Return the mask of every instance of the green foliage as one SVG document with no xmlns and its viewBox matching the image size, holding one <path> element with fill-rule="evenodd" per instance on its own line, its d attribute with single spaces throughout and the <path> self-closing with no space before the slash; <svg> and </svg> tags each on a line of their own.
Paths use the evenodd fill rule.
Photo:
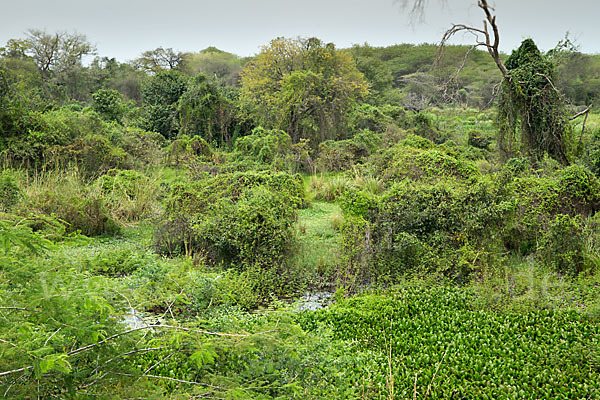
<svg viewBox="0 0 600 400">
<path fill-rule="evenodd" d="M 398 125 L 404 128 L 407 123 L 407 112 L 401 107 L 389 104 L 378 106 L 374 106 L 368 103 L 363 103 L 355 107 L 350 114 L 349 119 L 349 126 L 352 132 L 358 132 L 368 130 L 377 133 L 385 132 L 391 126 Z"/>
<path fill-rule="evenodd" d="M 177 166 L 181 163 L 192 163 L 195 161 L 209 161 L 214 153 L 210 145 L 200 136 L 195 136 L 191 137 L 187 135 L 180 135 L 177 139 L 173 140 L 166 150 L 167 160 L 169 164 Z"/>
<path fill-rule="evenodd" d="M 309 139 L 313 146 L 317 146 L 321 141 L 345 136 L 346 116 L 356 101 L 362 99 L 367 93 L 367 87 L 363 77 L 346 52 L 336 50 L 333 44 L 324 44 L 318 39 L 292 39 L 279 38 L 270 42 L 269 46 L 264 46 L 260 54 L 245 66 L 241 74 L 241 103 L 253 119 L 268 129 L 280 129 L 286 131 L 295 143 L 302 139 Z"/>
<path fill-rule="evenodd" d="M 481 132 L 477 131 L 468 131 L 468 145 L 481 149 L 488 149 L 489 145 L 492 143 L 493 139 Z"/>
<path fill-rule="evenodd" d="M 111 89 L 100 89 L 92 95 L 92 109 L 95 111 L 108 121 L 120 122 L 125 112 L 122 95 L 118 91 Z"/>
<path fill-rule="evenodd" d="M 19 208 L 19 214 L 26 216 L 32 213 L 51 216 L 67 223 L 67 232 L 80 232 L 87 236 L 111 234 L 119 232 L 120 228 L 107 209 L 105 197 L 97 191 L 88 189 L 80 177 L 74 174 L 48 174 L 39 177 L 25 189 L 26 196 Z"/>
<path fill-rule="evenodd" d="M 414 180 L 435 181 L 451 178 L 466 181 L 478 177 L 480 173 L 473 162 L 463 159 L 457 152 L 448 147 L 436 146 L 431 142 L 418 136 L 409 136 L 390 149 L 384 151 L 374 160 L 378 173 L 385 181 L 396 181 L 406 178 Z"/>
<path fill-rule="evenodd" d="M 509 185 L 509 189 L 513 194 L 514 213 L 507 221 L 507 226 L 505 232 L 505 245 L 510 249 L 515 249 L 524 254 L 530 253 L 536 250 L 538 241 L 548 229 L 557 215 L 564 214 L 572 217 L 593 215 L 597 209 L 599 200 L 596 189 L 598 181 L 590 172 L 579 166 L 573 165 L 560 171 L 557 177 L 534 178 L 530 177 L 517 178 Z"/>
<path fill-rule="evenodd" d="M 240 153 L 241 157 L 248 157 L 264 164 L 272 164 L 276 157 L 280 157 L 287 153 L 290 149 L 292 144 L 291 138 L 286 132 L 279 130 L 267 130 L 261 127 L 254 129 L 250 135 L 244 136 L 237 139 L 235 143 L 235 151 Z"/>
<path fill-rule="evenodd" d="M 340 207 L 344 215 L 357 217 L 368 218 L 369 210 L 375 209 L 377 206 L 377 200 L 371 195 L 363 191 L 352 190 L 348 190 L 341 196 L 340 203 Z"/>
<path fill-rule="evenodd" d="M 295 218 L 295 210 L 305 205 L 305 196 L 303 184 L 300 177 L 281 173 L 277 174 L 263 173 L 239 173 L 209 178 L 195 184 L 175 186 L 168 201 L 163 225 L 157 236 L 157 244 L 169 252 L 200 253 L 215 261 L 223 261 L 234 264 L 239 263 L 248 266 L 257 263 L 271 265 L 279 264 L 289 253 L 293 242 L 292 225 Z"/>
<path fill-rule="evenodd" d="M 189 82 L 187 90 L 182 94 L 178 102 L 177 110 L 179 117 L 180 133 L 200 136 L 210 143 L 221 144 L 230 144 L 232 138 L 231 133 L 234 128 L 236 109 L 234 104 L 225 91 L 219 87 L 205 75 L 200 74 L 196 76 Z"/>
<path fill-rule="evenodd" d="M 419 136 L 423 137 L 437 144 L 443 143 L 447 140 L 447 136 L 446 136 L 436 127 L 432 116 L 427 114 L 423 112 L 418 112 L 413 117 L 415 128 L 415 134 Z"/>
<path fill-rule="evenodd" d="M 564 100 L 554 86 L 555 72 L 553 63 L 542 55 L 532 39 L 526 39 L 517 50 L 513 51 L 505 64 L 509 74 L 503 82 L 499 108 L 498 121 L 500 130 L 498 142 L 501 150 L 509 156 L 514 155 L 520 149 L 523 154 L 535 160 L 540 160 L 546 154 L 562 163 L 568 163 L 570 156 L 571 138 L 568 124 L 566 120 Z"/>
<path fill-rule="evenodd" d="M 176 111 L 177 103 L 188 87 L 188 78 L 180 72 L 172 70 L 158 72 L 150 78 L 144 83 L 142 90 L 142 99 L 146 114 L 142 122 L 142 127 L 147 130 L 160 133 L 166 138 L 172 138 L 176 135 L 178 130 L 177 113 Z"/>
<path fill-rule="evenodd" d="M 578 215 L 574 217 L 568 215 L 558 214 L 550 224 L 548 230 L 541 241 L 542 250 L 541 255 L 542 262 L 550 267 L 557 272 L 564 274 L 576 275 L 584 269 L 584 227 L 582 218 Z"/>
<path fill-rule="evenodd" d="M 368 393 L 368 398 L 387 398 L 392 395 L 404 398 L 429 394 L 433 398 L 450 398 L 458 393 L 465 397 L 500 398 L 523 398 L 590 397 L 596 388 L 588 382 L 595 381 L 598 369 L 593 343 L 599 340 L 598 326 L 580 313 L 543 310 L 524 312 L 495 312 L 475 307 L 475 293 L 469 289 L 409 284 L 385 292 L 365 294 L 339 302 L 322 311 L 304 314 L 300 319 L 302 326 L 320 333 L 324 327 L 331 329 L 333 338 L 351 347 L 346 350 L 357 364 L 346 372 L 347 376 L 339 390 L 355 390 L 348 397 L 358 398 L 360 393 Z M 569 325 L 568 334 L 563 328 Z"/>
<path fill-rule="evenodd" d="M 0 173 L 0 210 L 6 211 L 14 206 L 21 200 L 23 196 L 23 192 L 19 184 L 18 179 L 13 171 L 9 170 L 5 170 Z"/>
<path fill-rule="evenodd" d="M 214 47 L 209 47 L 197 53 L 187 53 L 183 54 L 183 62 L 180 69 L 184 72 L 191 76 L 195 76 L 199 74 L 204 74 L 207 76 L 215 77 L 218 82 L 223 85 L 237 85 L 243 60 L 236 55 L 218 49 Z"/>
<path fill-rule="evenodd" d="M 158 206 L 159 187 L 155 177 L 150 177 L 134 170 L 116 170 L 112 169 L 102 176 L 97 179 L 94 184 L 99 190 L 112 217 L 119 221 L 124 222 L 139 221 L 153 215 L 157 212 Z"/>
<path fill-rule="evenodd" d="M 316 162 L 318 168 L 323 172 L 331 172 L 349 170 L 356 164 L 362 161 L 375 152 L 381 144 L 381 137 L 368 130 L 364 130 L 357 133 L 353 138 L 344 140 L 334 141 L 330 140 L 323 142 L 319 146 L 319 156 Z"/>
</svg>

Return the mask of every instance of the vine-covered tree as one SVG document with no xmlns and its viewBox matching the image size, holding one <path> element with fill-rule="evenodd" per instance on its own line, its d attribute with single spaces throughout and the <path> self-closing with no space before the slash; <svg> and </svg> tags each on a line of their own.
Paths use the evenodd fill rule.
<svg viewBox="0 0 600 400">
<path fill-rule="evenodd" d="M 501 150 L 508 156 L 514 155 L 515 147 L 519 147 L 522 153 L 536 160 L 541 158 L 546 154 L 562 163 L 568 163 L 568 126 L 566 116 L 566 111 L 562 97 L 554 85 L 554 66 L 551 60 L 542 54 L 531 39 L 525 40 L 520 47 L 511 56 L 505 64 L 500 56 L 499 47 L 500 39 L 499 30 L 493 10 L 487 0 L 478 0 L 477 5 L 484 13 L 485 17 L 482 28 L 455 23 L 443 36 L 440 47 L 440 51 L 451 37 L 460 32 L 467 32 L 474 35 L 475 41 L 473 48 L 482 47 L 487 49 L 503 76 L 501 96 L 499 103 L 499 117 L 500 125 L 498 142 Z M 422 10 L 427 0 L 413 0 L 413 12 Z M 405 7 L 412 2 L 408 0 L 402 0 L 401 4 Z"/>
<path fill-rule="evenodd" d="M 368 89 L 363 74 L 358 71 L 352 58 L 347 52 L 336 50 L 333 44 L 324 44 L 320 39 L 293 39 L 279 38 L 270 42 L 243 70 L 241 76 L 241 102 L 253 119 L 267 128 L 281 129 L 287 132 L 295 143 L 303 139 L 310 139 L 314 146 L 323 140 L 337 138 L 345 136 L 346 116 L 354 103 L 367 95 Z"/>
<path fill-rule="evenodd" d="M 563 163 L 568 163 L 568 149 L 570 128 L 566 116 L 565 104 L 561 95 L 553 84 L 555 77 L 554 66 L 552 62 L 540 52 L 532 39 L 525 39 L 517 50 L 516 49 L 506 61 L 507 75 L 503 82 L 499 102 L 499 148 L 507 156 L 513 156 L 520 142 L 521 152 L 533 159 L 538 159 L 545 154 Z"/>
<path fill-rule="evenodd" d="M 236 112 L 235 106 L 229 95 L 227 88 L 218 87 L 215 81 L 210 79 L 205 74 L 199 74 L 190 80 L 187 91 L 179 99 L 178 108 L 180 128 L 180 133 L 190 135 L 201 135 L 208 143 L 225 144 L 230 144 L 232 137 Z"/>
<path fill-rule="evenodd" d="M 172 138 L 178 133 L 177 108 L 177 104 L 181 96 L 186 92 L 189 78 L 182 73 L 174 70 L 162 71 L 150 77 L 143 86 L 142 91 L 142 101 L 146 114 L 142 123 L 142 127 L 148 130 L 160 133 L 167 138 Z"/>
</svg>

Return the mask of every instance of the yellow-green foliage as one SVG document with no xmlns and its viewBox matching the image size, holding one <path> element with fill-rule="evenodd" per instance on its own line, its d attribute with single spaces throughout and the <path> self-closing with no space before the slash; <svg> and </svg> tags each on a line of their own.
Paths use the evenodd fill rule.
<svg viewBox="0 0 600 400">
<path fill-rule="evenodd" d="M 139 221 L 152 215 L 157 212 L 158 206 L 159 186 L 156 176 L 147 176 L 134 170 L 109 170 L 106 174 L 97 179 L 93 184 L 99 189 L 112 216 L 116 219 L 123 222 Z"/>
<path fill-rule="evenodd" d="M 170 252 L 199 253 L 216 261 L 224 260 L 228 263 L 242 263 L 248 266 L 255 262 L 266 263 L 271 265 L 280 263 L 289 251 L 289 246 L 293 240 L 291 226 L 295 219 L 295 210 L 305 205 L 306 197 L 301 176 L 282 173 L 268 173 L 247 173 L 225 174 L 212 178 L 208 178 L 190 185 L 179 184 L 174 187 L 168 199 L 162 225 L 157 233 L 157 244 L 163 251 Z"/>
<path fill-rule="evenodd" d="M 244 136 L 236 140 L 235 145 L 235 151 L 238 152 L 241 158 L 249 158 L 260 163 L 267 164 L 271 164 L 275 159 L 275 157 L 285 154 L 290 148 L 292 144 L 290 136 L 282 130 L 267 130 L 260 127 L 254 129 L 250 135 Z"/>
<path fill-rule="evenodd" d="M 18 209 L 18 213 L 25 216 L 32 214 L 42 214 L 54 217 L 66 223 L 68 232 L 79 232 L 88 236 L 119 233 L 120 227 L 111 215 L 107 207 L 105 198 L 100 191 L 93 187 L 87 187 L 83 179 L 75 173 L 46 173 L 35 178 L 25 189 L 25 197 Z"/>
<path fill-rule="evenodd" d="M 209 161 L 213 154 L 213 150 L 209 144 L 200 136 L 195 136 L 191 137 L 187 135 L 180 135 L 177 139 L 173 140 L 166 150 L 167 160 L 168 164 L 177 166 L 181 163 L 190 163 L 196 161 Z"/>
<path fill-rule="evenodd" d="M 430 141 L 417 136 L 410 136 L 406 139 L 402 140 L 396 145 L 376 157 L 373 161 L 380 176 L 386 181 L 396 181 L 406 178 L 417 181 L 437 181 L 445 179 L 469 180 L 479 177 L 480 173 L 473 162 L 463 159 L 455 150 L 443 146 L 435 145 Z"/>
<path fill-rule="evenodd" d="M 0 211 L 6 211 L 17 204 L 23 196 L 23 192 L 21 187 L 16 176 L 16 173 L 10 170 L 4 170 L 0 175 Z"/>
</svg>

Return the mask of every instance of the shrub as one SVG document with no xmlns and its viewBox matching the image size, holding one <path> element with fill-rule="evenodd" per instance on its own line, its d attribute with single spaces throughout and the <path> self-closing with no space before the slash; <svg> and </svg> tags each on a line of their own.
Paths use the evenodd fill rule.
<svg viewBox="0 0 600 400">
<path fill-rule="evenodd" d="M 110 169 L 128 167 L 127 159 L 127 155 L 123 149 L 112 145 L 107 137 L 99 135 L 91 135 L 80 138 L 76 138 L 71 145 L 63 146 L 57 146 L 48 148 L 45 153 L 45 157 L 56 167 L 60 169 L 66 169 L 73 166 L 77 166 L 82 174 L 87 177 L 96 177 L 101 175 Z"/>
<path fill-rule="evenodd" d="M 405 180 L 394 186 L 378 199 L 364 192 L 348 191 L 341 202 L 341 207 L 349 223 L 347 228 L 342 228 L 344 239 L 344 253 L 351 263 L 371 270 L 372 279 L 386 279 L 397 280 L 404 274 L 440 272 L 451 278 L 461 280 L 465 279 L 481 265 L 486 263 L 488 255 L 492 254 L 499 244 L 497 237 L 502 228 L 504 208 L 503 199 L 497 188 L 488 181 L 479 181 L 471 185 L 442 182 L 432 184 L 412 182 Z M 468 266 L 465 252 L 471 246 L 478 248 L 480 254 L 472 257 Z"/>
<path fill-rule="evenodd" d="M 23 192 L 18 182 L 14 172 L 9 170 L 5 170 L 0 173 L 0 210 L 4 211 L 8 210 L 14 206 L 20 201 L 23 196 Z"/>
<path fill-rule="evenodd" d="M 120 122 L 125 112 L 125 108 L 123 104 L 123 98 L 120 92 L 110 89 L 100 89 L 92 95 L 92 109 L 108 121 Z"/>
<path fill-rule="evenodd" d="M 149 259 L 142 254 L 129 247 L 130 248 L 110 248 L 101 252 L 95 256 L 88 260 L 88 267 L 93 273 L 115 277 L 122 277 L 131 274 L 145 264 L 149 262 Z"/>
<path fill-rule="evenodd" d="M 238 158 L 249 158 L 256 162 L 264 164 L 272 164 L 276 157 L 286 154 L 292 146 L 291 138 L 288 134 L 281 130 L 267 130 L 261 127 L 253 129 L 251 134 L 237 139 L 233 150 L 238 153 Z"/>
<path fill-rule="evenodd" d="M 117 142 L 127 155 L 127 160 L 124 164 L 138 168 L 143 168 L 149 166 L 158 165 L 162 158 L 163 154 L 161 148 L 164 143 L 164 137 L 158 133 L 145 131 L 138 128 L 127 127 L 122 130 L 122 134 L 117 138 Z"/>
<path fill-rule="evenodd" d="M 534 252 L 537 248 L 537 243 L 544 235 L 557 215 L 562 214 L 574 217 L 578 215 L 586 217 L 594 214 L 598 208 L 600 197 L 598 190 L 598 182 L 595 176 L 581 166 L 573 165 L 557 172 L 557 176 L 539 177 L 519 177 L 506 185 L 506 189 L 513 198 L 513 208 L 512 215 L 506 219 L 506 227 L 504 233 L 504 241 L 507 248 L 511 250 L 517 250 L 524 255 Z"/>
<path fill-rule="evenodd" d="M 83 234 L 89 236 L 109 234 L 114 234 L 120 232 L 120 227 L 110 215 L 107 208 L 102 193 L 86 187 L 80 176 L 73 173 L 68 174 L 54 173 L 38 176 L 25 190 L 26 197 L 18 210 L 19 214 L 27 216 L 31 214 L 43 214 L 54 217 L 68 224 L 66 231 L 71 232 L 79 231 Z"/>
<path fill-rule="evenodd" d="M 137 221 L 144 217 L 152 214 L 158 206 L 157 203 L 159 192 L 159 187 L 156 180 L 141 173 L 133 170 L 113 170 L 108 171 L 107 173 L 96 180 L 94 184 L 99 189 L 112 216 L 121 221 Z"/>
<path fill-rule="evenodd" d="M 472 180 L 480 176 L 480 172 L 472 161 L 463 159 L 453 150 L 447 147 L 435 145 L 428 140 L 414 136 L 410 136 L 391 148 L 383 152 L 373 160 L 377 172 L 386 181 L 399 181 L 405 178 L 417 181 L 439 181 L 450 178 L 461 180 Z"/>
<path fill-rule="evenodd" d="M 213 150 L 205 140 L 199 136 L 195 136 L 191 137 L 186 135 L 181 135 L 168 146 L 166 151 L 167 155 L 167 162 L 172 165 L 177 166 L 181 163 L 190 163 L 196 161 L 209 161 L 213 154 Z"/>
<path fill-rule="evenodd" d="M 213 259 L 239 259 L 238 255 L 243 252 L 245 258 L 252 239 L 232 238 L 233 232 L 224 232 L 228 229 L 224 222 L 240 225 L 236 235 L 241 235 L 249 229 L 254 229 L 257 225 L 250 223 L 245 227 L 243 220 L 256 217 L 267 224 L 274 224 L 280 229 L 295 218 L 295 210 L 306 205 L 304 185 L 300 176 L 283 173 L 234 173 L 205 179 L 192 185 L 179 184 L 174 186 L 167 202 L 162 224 L 157 233 L 156 242 L 159 249 L 164 252 L 171 253 L 183 252 L 187 253 L 208 252 Z M 263 238 L 269 242 L 265 246 L 276 245 L 286 237 L 280 238 Z M 233 247 L 232 256 L 227 256 L 227 246 Z M 264 209 L 265 204 L 272 204 L 273 210 Z M 260 241 L 260 230 L 253 231 L 256 235 Z M 257 187 L 263 187 L 262 191 L 253 192 Z M 211 240 L 203 240 L 209 236 Z"/>
<path fill-rule="evenodd" d="M 351 168 L 357 163 L 363 161 L 370 155 L 374 153 L 381 144 L 382 140 L 379 136 L 368 130 L 364 130 L 359 132 L 351 139 L 336 141 L 331 140 L 323 142 L 319 145 L 319 156 L 317 160 L 317 165 L 318 169 L 324 172 L 331 171 L 343 171 Z"/>
<path fill-rule="evenodd" d="M 432 115 L 421 112 L 417 112 L 413 118 L 413 122 L 415 126 L 414 130 L 415 134 L 422 137 L 432 141 L 437 144 L 443 143 L 448 139 L 448 135 L 440 131 L 434 122 Z"/>
<path fill-rule="evenodd" d="M 468 132 L 468 145 L 481 149 L 488 149 L 489 145 L 491 144 L 493 140 L 491 136 L 489 136 L 484 133 L 479 131 L 474 131 L 472 130 Z"/>
<path fill-rule="evenodd" d="M 221 284 L 228 286 L 237 304 L 248 307 L 270 300 L 270 294 L 277 296 L 289 294 L 294 286 L 290 283 L 305 278 L 290 262 L 296 243 L 295 227 L 296 211 L 302 201 L 280 185 L 285 182 L 289 185 L 301 184 L 301 180 L 285 174 L 276 175 L 266 174 L 259 176 L 251 174 L 237 174 L 233 176 L 212 178 L 194 185 L 176 186 L 167 202 L 167 209 L 155 238 L 156 245 L 160 251 L 172 254 L 185 253 L 206 261 L 209 266 L 237 270 L 240 277 L 231 275 Z M 256 296 L 244 300 L 239 297 L 240 290 L 251 290 Z M 244 284 L 234 283 L 243 280 Z"/>
<path fill-rule="evenodd" d="M 557 272 L 570 275 L 575 275 L 582 271 L 584 267 L 584 257 L 585 241 L 583 220 L 580 215 L 573 216 L 560 214 L 559 213 L 549 225 L 548 229 L 541 241 L 541 246 L 540 257 L 542 262 Z"/>
</svg>

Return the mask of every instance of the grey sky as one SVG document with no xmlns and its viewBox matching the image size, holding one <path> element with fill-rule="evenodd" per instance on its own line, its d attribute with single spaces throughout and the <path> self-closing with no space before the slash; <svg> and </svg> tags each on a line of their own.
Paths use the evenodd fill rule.
<svg viewBox="0 0 600 400">
<path fill-rule="evenodd" d="M 443 8 L 438 0 L 430 0 L 424 23 L 411 26 L 409 18 L 393 0 L 195 0 L 172 0 L 168 1 L 132 0 L 0 0 L 1 19 L 0 32 L 0 46 L 10 38 L 22 37 L 28 28 L 75 31 L 86 34 L 89 40 L 97 45 L 99 55 L 113 57 L 123 61 L 135 58 L 143 51 L 161 46 L 183 51 L 196 51 L 212 46 L 243 56 L 258 53 L 260 47 L 276 37 L 316 36 L 339 47 L 348 47 L 355 43 L 368 43 L 375 46 L 389 45 L 399 43 L 438 43 L 445 29 L 452 23 L 481 24 L 482 13 L 476 6 L 476 0 L 447 0 Z M 501 37 L 501 49 L 507 52 L 516 47 L 524 37 L 532 37 L 542 49 L 552 48 L 568 30 L 581 46 L 581 52 L 600 53 L 600 25 L 598 18 L 600 7 L 598 0 L 495 0 Z M 470 37 L 460 35 L 453 41 L 469 43 Z"/>
</svg>

